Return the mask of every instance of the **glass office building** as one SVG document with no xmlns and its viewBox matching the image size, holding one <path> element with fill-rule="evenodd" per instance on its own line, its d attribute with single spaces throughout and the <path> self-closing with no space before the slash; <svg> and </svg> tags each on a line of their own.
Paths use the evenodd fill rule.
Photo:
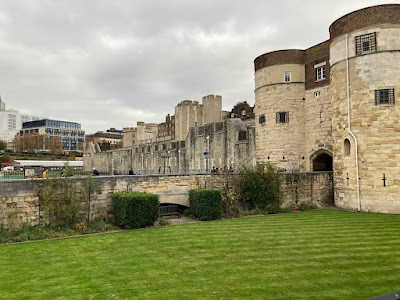
<svg viewBox="0 0 400 300">
<path fill-rule="evenodd" d="M 85 135 L 85 131 L 81 130 L 81 124 L 73 122 L 62 121 L 47 119 L 37 120 L 23 123 L 22 128 L 20 131 L 20 135 L 31 133 L 35 133 L 42 134 L 48 136 L 59 136 L 63 143 L 65 151 L 71 150 L 76 151 L 78 150 L 78 146 L 80 143 L 84 143 Z"/>
</svg>

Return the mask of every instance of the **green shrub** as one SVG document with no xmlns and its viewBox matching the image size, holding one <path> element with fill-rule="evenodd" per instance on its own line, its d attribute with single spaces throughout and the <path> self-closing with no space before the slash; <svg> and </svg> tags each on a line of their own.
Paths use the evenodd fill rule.
<svg viewBox="0 0 400 300">
<path fill-rule="evenodd" d="M 279 211 L 280 203 L 280 184 L 279 175 L 273 166 L 269 164 L 258 164 L 254 167 L 246 168 L 241 171 L 239 182 L 236 187 L 240 202 L 244 204 L 249 209 L 259 209 L 271 213 L 275 213 Z"/>
<path fill-rule="evenodd" d="M 195 218 L 205 221 L 208 220 L 214 220 L 222 218 L 222 199 L 221 194 L 218 190 L 204 189 L 194 189 L 189 191 L 189 196 L 190 208 L 191 212 Z"/>
<path fill-rule="evenodd" d="M 78 184 L 76 180 L 57 179 L 41 180 L 37 192 L 39 197 L 41 208 L 45 217 L 52 226 L 66 227 L 72 229 L 78 223 L 82 222 L 84 219 L 84 212 L 87 205 L 87 197 L 85 188 Z"/>
<path fill-rule="evenodd" d="M 301 202 L 298 207 L 299 212 L 300 211 L 304 211 L 316 209 L 318 208 L 316 204 L 308 203 L 310 202 Z"/>
<path fill-rule="evenodd" d="M 191 212 L 190 208 L 186 208 L 185 210 L 184 208 L 183 215 L 183 216 L 187 217 L 191 217 L 192 216 L 192 212 Z"/>
<path fill-rule="evenodd" d="M 130 229 L 152 226 L 159 216 L 159 210 L 160 204 L 158 195 L 138 192 L 117 192 L 112 195 L 112 208 L 115 221 L 117 225 L 123 228 L 132 228 Z"/>
<path fill-rule="evenodd" d="M 160 217 L 158 221 L 159 226 L 165 226 L 169 225 L 169 222 L 166 218 Z"/>
</svg>

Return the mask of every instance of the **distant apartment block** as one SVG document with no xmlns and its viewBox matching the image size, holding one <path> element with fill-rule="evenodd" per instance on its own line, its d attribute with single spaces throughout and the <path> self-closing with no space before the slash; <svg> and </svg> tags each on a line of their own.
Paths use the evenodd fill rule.
<svg viewBox="0 0 400 300">
<path fill-rule="evenodd" d="M 25 122 L 42 119 L 42 117 L 29 115 L 20 113 L 16 110 L 11 109 L 7 110 L 6 105 L 0 97 L 0 140 L 4 141 L 8 143 L 12 148 L 12 142 L 14 138 L 20 130 L 22 128 L 22 124 Z"/>
</svg>

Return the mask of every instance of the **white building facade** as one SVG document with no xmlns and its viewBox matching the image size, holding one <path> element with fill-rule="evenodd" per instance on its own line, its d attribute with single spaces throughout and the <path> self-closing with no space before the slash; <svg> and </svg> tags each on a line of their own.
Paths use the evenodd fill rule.
<svg viewBox="0 0 400 300">
<path fill-rule="evenodd" d="M 14 138 L 22 127 L 22 124 L 25 122 L 42 119 L 42 118 L 38 116 L 34 116 L 20 113 L 16 110 L 11 109 L 9 110 L 6 109 L 6 105 L 0 97 L 0 140 L 7 142 L 11 146 Z"/>
</svg>

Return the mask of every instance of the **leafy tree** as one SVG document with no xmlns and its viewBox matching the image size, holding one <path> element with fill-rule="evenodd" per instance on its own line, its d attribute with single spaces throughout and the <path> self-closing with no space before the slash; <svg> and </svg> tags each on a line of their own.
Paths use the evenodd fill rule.
<svg viewBox="0 0 400 300">
<path fill-rule="evenodd" d="M 7 142 L 0 140 L 0 150 L 6 150 L 7 148 Z"/>
</svg>

